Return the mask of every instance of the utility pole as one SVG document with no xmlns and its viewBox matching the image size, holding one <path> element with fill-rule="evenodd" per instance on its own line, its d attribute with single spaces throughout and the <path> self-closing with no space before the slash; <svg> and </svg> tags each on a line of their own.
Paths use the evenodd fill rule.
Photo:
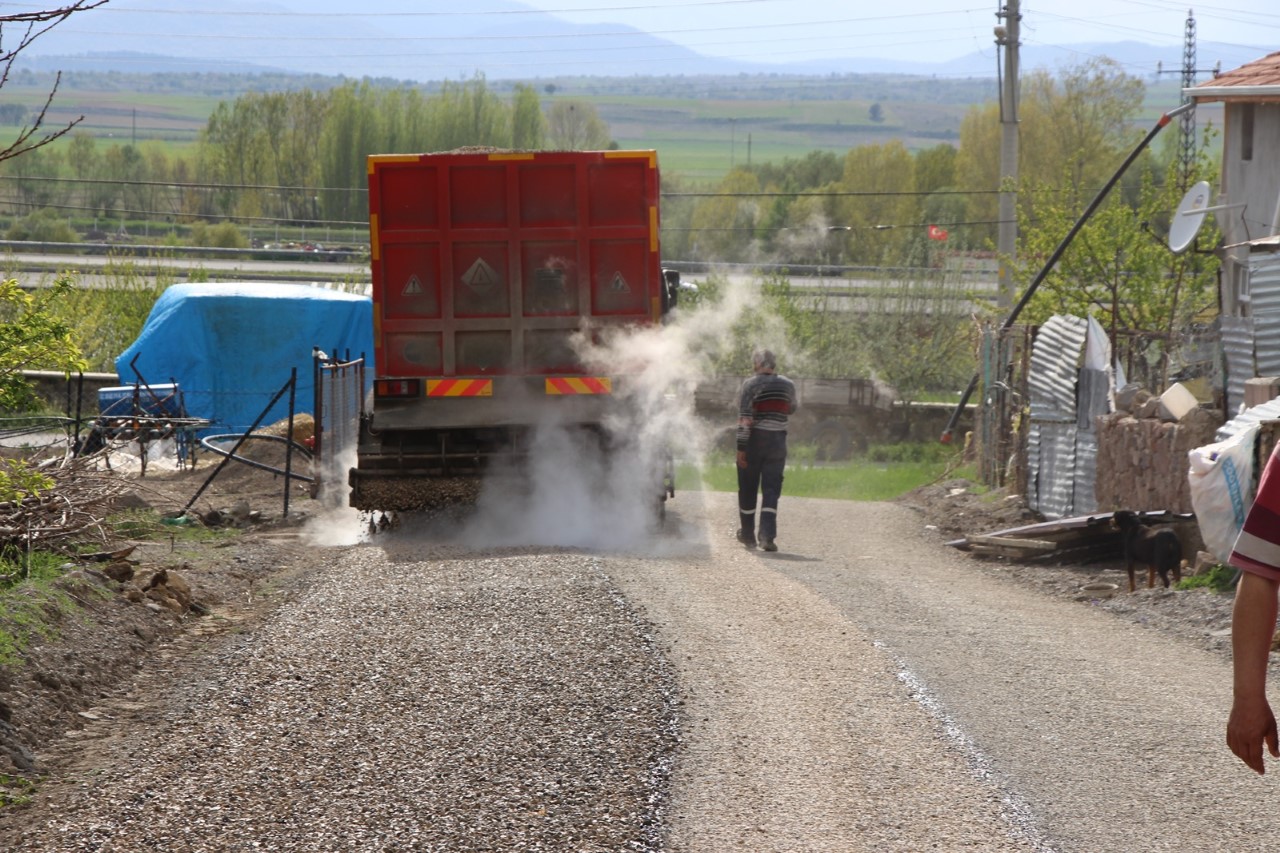
<svg viewBox="0 0 1280 853">
<path fill-rule="evenodd" d="M 1181 138 L 1181 152 L 1180 188 L 1185 191 L 1190 187 L 1192 174 L 1195 165 L 1197 144 L 1196 135 L 1196 111 L 1192 109 L 1183 113 L 1180 120 Z M 1185 31 L 1181 83 L 1183 91 L 1180 103 L 1185 105 L 1192 102 L 1187 90 L 1194 86 L 1196 81 L 1196 25 L 1192 10 L 1188 9 Z"/>
<path fill-rule="evenodd" d="M 1000 95 L 1000 114 L 1001 128 L 1000 167 L 1001 183 L 999 196 L 997 246 L 999 256 L 998 305 L 1003 311 L 1013 304 L 1014 286 L 1012 264 L 1016 257 L 1017 226 L 1018 132 L 1020 15 L 1019 0 L 1010 0 L 995 16 L 1003 22 L 994 29 L 997 46 L 1004 49 Z"/>
<path fill-rule="evenodd" d="M 1193 103 L 1187 91 L 1196 85 L 1196 78 L 1199 73 L 1213 73 L 1216 77 L 1220 72 L 1220 63 L 1213 69 L 1196 69 L 1196 25 L 1193 10 L 1189 9 L 1185 25 L 1184 43 L 1182 65 L 1180 71 L 1165 71 L 1162 62 L 1157 63 L 1156 75 L 1180 73 L 1182 92 L 1180 102 L 1184 106 Z M 1189 189 L 1195 165 L 1198 144 L 1196 136 L 1196 122 L 1195 111 L 1189 109 L 1181 114 L 1180 125 L 1180 158 L 1179 187 L 1184 191 Z"/>
</svg>

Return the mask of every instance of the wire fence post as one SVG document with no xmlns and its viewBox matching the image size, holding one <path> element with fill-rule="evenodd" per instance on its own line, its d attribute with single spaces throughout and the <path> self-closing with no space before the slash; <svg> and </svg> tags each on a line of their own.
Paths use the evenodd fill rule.
<svg viewBox="0 0 1280 853">
<path fill-rule="evenodd" d="M 285 482 L 282 517 L 287 518 L 289 513 L 290 489 L 292 477 L 292 466 L 293 444 L 296 393 L 297 367 L 291 369 L 291 377 L 289 384 L 288 426 L 285 457 Z"/>
<path fill-rule="evenodd" d="M 252 433 L 258 428 L 262 421 L 283 395 L 292 387 L 294 381 L 292 377 L 274 396 L 247 431 L 240 436 L 229 455 L 225 456 L 222 460 L 184 507 L 184 512 L 189 511 L 196 501 L 229 462 Z M 289 441 L 293 440 L 290 435 Z M 288 481 L 286 477 L 286 487 Z"/>
</svg>

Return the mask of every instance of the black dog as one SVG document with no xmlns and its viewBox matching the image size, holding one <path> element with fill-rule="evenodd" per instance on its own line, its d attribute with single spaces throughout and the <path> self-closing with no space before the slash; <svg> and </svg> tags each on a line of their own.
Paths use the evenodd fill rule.
<svg viewBox="0 0 1280 853">
<path fill-rule="evenodd" d="M 1171 528 L 1151 529 L 1135 513 L 1128 511 L 1116 511 L 1113 515 L 1115 525 L 1122 532 L 1129 579 L 1129 591 L 1134 593 L 1136 586 L 1135 565 L 1141 563 L 1147 566 L 1148 588 L 1154 587 L 1155 574 L 1159 573 L 1164 587 L 1170 587 L 1169 575 L 1172 571 L 1175 584 L 1181 581 L 1182 547 L 1176 534 Z"/>
</svg>

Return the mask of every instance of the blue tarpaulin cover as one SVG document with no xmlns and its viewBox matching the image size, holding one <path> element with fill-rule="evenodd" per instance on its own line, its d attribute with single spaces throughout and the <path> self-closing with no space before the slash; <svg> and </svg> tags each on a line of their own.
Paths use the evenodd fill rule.
<svg viewBox="0 0 1280 853">
<path fill-rule="evenodd" d="M 370 297 L 301 285 L 274 283 L 229 282 L 179 284 L 169 287 L 157 300 L 137 340 L 115 361 L 122 386 L 142 380 L 151 385 L 175 382 L 183 389 L 188 415 L 212 420 L 215 432 L 246 432 L 274 395 L 288 382 L 292 368 L 297 368 L 296 412 L 312 413 L 314 405 L 313 346 L 335 357 L 366 357 L 366 376 L 373 377 L 372 303 Z M 262 421 L 264 426 L 289 417 L 287 391 Z"/>
</svg>

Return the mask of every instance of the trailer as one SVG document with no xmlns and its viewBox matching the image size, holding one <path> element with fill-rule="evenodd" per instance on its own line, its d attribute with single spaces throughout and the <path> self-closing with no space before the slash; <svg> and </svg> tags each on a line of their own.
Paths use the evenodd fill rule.
<svg viewBox="0 0 1280 853">
<path fill-rule="evenodd" d="M 611 328 L 661 323 L 678 296 L 678 273 L 664 274 L 659 261 L 658 167 L 654 151 L 530 152 L 473 150 L 444 153 L 372 156 L 368 159 L 374 335 L 374 382 L 360 419 L 356 467 L 349 470 L 350 504 L 362 510 L 419 510 L 474 500 L 484 475 L 497 464 L 517 464 L 533 450 L 535 432 L 547 424 L 593 437 L 604 452 L 620 452 L 626 438 L 610 428 L 624 413 L 630 376 L 623 365 L 583 365 L 582 343 L 602 339 Z M 660 502 L 675 494 L 668 461 L 658 460 L 650 495 Z"/>
<path fill-rule="evenodd" d="M 788 423 L 789 440 L 794 443 L 814 445 L 816 458 L 820 460 L 845 460 L 856 450 L 865 450 L 870 437 L 888 436 L 893 432 L 898 395 L 890 385 L 876 379 L 792 378 L 796 385 L 799 407 Z M 733 446 L 736 427 L 738 395 L 745 376 L 711 378 L 698 382 L 693 393 L 696 413 L 717 428 L 717 445 L 727 449 Z"/>
</svg>

